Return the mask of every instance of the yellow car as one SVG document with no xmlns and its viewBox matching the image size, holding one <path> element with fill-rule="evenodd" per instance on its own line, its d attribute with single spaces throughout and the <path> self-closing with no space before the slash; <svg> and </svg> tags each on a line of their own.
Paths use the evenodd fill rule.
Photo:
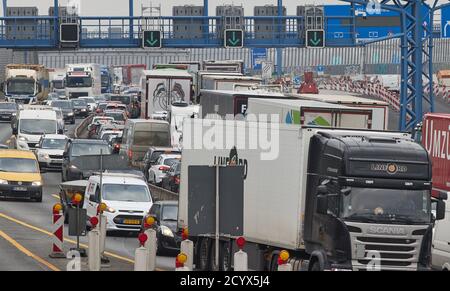
<svg viewBox="0 0 450 291">
<path fill-rule="evenodd" d="M 0 198 L 30 199 L 38 202 L 42 202 L 42 190 L 43 182 L 38 162 L 34 153 L 30 151 L 8 150 L 0 150 Z"/>
</svg>

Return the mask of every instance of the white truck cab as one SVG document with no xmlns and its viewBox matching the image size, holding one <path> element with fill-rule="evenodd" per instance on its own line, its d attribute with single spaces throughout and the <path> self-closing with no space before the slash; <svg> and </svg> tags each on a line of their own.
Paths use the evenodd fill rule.
<svg viewBox="0 0 450 291">
<path fill-rule="evenodd" d="M 13 135 L 15 135 L 15 147 L 20 150 L 34 150 L 41 139 L 42 135 L 55 134 L 63 134 L 64 130 L 59 125 L 57 113 L 51 107 L 45 106 L 24 106 L 22 111 L 20 110 L 16 120 L 12 125 Z"/>
<path fill-rule="evenodd" d="M 88 185 L 86 189 L 84 207 L 87 211 L 88 221 L 89 226 L 89 218 L 93 217 L 97 215 L 97 209 L 100 203 L 105 203 L 108 207 L 105 213 L 107 220 L 107 231 L 118 231 L 139 232 L 140 230 L 142 221 L 149 211 L 153 204 L 153 201 L 150 190 L 146 182 L 140 177 L 131 174 L 119 173 L 105 173 L 101 180 L 99 175 L 95 175 L 90 177 Z"/>
</svg>

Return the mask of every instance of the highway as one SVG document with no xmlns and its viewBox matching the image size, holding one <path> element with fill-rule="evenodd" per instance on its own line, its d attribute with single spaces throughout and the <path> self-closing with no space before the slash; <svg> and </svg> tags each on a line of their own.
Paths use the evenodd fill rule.
<svg viewBox="0 0 450 291">
<path fill-rule="evenodd" d="M 51 246 L 50 234 L 52 230 L 51 217 L 52 206 L 59 201 L 58 193 L 62 175 L 58 173 L 45 173 L 44 178 L 44 195 L 42 203 L 37 203 L 25 201 L 0 201 L 0 258 L 0 270 L 24 270 L 35 271 L 50 270 L 65 270 L 68 260 L 53 260 L 48 257 Z M 134 250 L 138 247 L 137 235 L 122 234 L 107 237 L 106 246 L 106 256 L 111 259 L 110 267 L 103 270 L 133 270 Z M 175 257 L 157 257 L 157 270 L 172 270 L 175 265 Z M 0 123 L 0 143 L 6 143 L 11 136 L 11 128 L 9 123 Z M 73 237 L 68 238 L 67 229 L 65 237 L 72 240 L 64 242 L 66 251 L 75 246 Z M 87 245 L 87 238 L 81 238 L 81 243 Z M 73 132 L 74 126 L 68 126 L 69 133 Z"/>
</svg>

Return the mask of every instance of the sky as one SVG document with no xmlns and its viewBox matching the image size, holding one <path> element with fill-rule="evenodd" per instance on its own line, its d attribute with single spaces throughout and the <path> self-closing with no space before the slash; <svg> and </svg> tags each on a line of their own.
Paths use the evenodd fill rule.
<svg viewBox="0 0 450 291">
<path fill-rule="evenodd" d="M 64 5 L 69 2 L 81 3 L 81 15 L 86 16 L 124 16 L 128 15 L 128 0 L 60 0 L 60 5 Z M 151 2 L 154 6 L 164 3 L 161 7 L 163 16 L 172 16 L 172 7 L 176 5 L 203 5 L 203 0 L 190 0 L 186 1 L 176 0 L 134 0 L 135 4 L 135 16 L 141 16 L 141 4 L 149 6 Z M 276 5 L 277 0 L 209 0 L 210 15 L 215 15 L 215 6 L 226 4 L 243 5 L 245 10 L 245 16 L 253 16 L 253 7 L 257 5 Z M 296 15 L 296 6 L 308 4 L 347 4 L 346 2 L 335 0 L 283 0 L 284 5 L 286 6 L 288 15 Z M 53 6 L 53 0 L 8 0 L 8 6 L 38 6 L 40 15 L 48 15 L 48 7 Z M 0 10 L 3 15 L 3 6 Z M 440 2 L 447 2 L 446 0 L 440 0 Z"/>
<path fill-rule="evenodd" d="M 71 1 L 81 3 L 81 11 L 83 16 L 121 16 L 128 15 L 128 0 L 60 0 L 60 5 L 65 4 Z M 186 1 L 176 0 L 135 0 L 135 16 L 141 15 L 141 5 L 150 6 L 150 3 L 155 6 L 161 4 L 162 14 L 168 16 L 172 16 L 172 7 L 176 5 L 203 5 L 203 0 L 190 0 Z M 215 6 L 226 4 L 243 5 L 247 16 L 253 16 L 253 7 L 257 5 L 277 5 L 277 0 L 209 0 L 210 11 L 210 15 L 215 15 Z M 53 6 L 53 0 L 8 0 L 8 6 L 38 6 L 40 15 L 48 14 L 48 7 Z M 335 0 L 321 0 L 317 1 L 311 0 L 282 0 L 287 9 L 289 15 L 296 15 L 296 6 L 307 4 L 345 4 L 344 2 Z M 1 8 L 2 13 L 3 8 Z"/>
</svg>

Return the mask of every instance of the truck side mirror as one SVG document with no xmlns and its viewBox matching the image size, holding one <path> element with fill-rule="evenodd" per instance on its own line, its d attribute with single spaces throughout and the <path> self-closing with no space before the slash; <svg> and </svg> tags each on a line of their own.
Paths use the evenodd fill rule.
<svg viewBox="0 0 450 291">
<path fill-rule="evenodd" d="M 436 214 L 436 220 L 443 220 L 445 219 L 446 209 L 446 203 L 444 201 L 440 200 L 437 201 Z"/>
<path fill-rule="evenodd" d="M 327 215 L 328 213 L 328 196 L 326 195 L 320 195 L 318 196 L 317 197 L 317 208 L 316 210 L 318 214 Z"/>
<path fill-rule="evenodd" d="M 96 202 L 96 195 L 94 194 L 92 194 L 89 196 L 89 200 L 92 202 Z"/>
<path fill-rule="evenodd" d="M 18 129 L 16 124 L 13 124 L 12 129 L 12 134 L 14 135 L 18 135 Z"/>
</svg>

